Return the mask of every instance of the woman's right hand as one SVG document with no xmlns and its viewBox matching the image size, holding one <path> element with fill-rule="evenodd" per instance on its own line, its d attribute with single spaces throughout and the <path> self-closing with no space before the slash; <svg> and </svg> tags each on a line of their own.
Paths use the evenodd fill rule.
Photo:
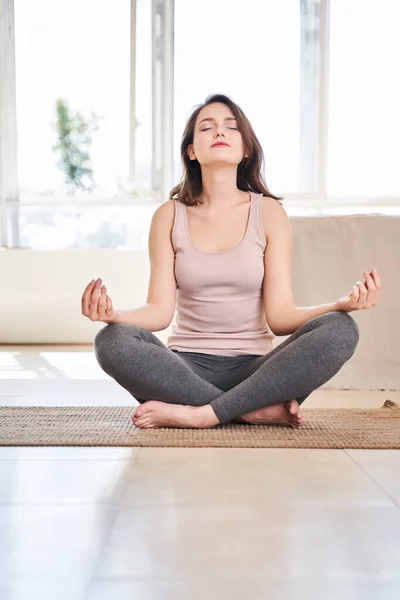
<svg viewBox="0 0 400 600">
<path fill-rule="evenodd" d="M 113 323 L 117 321 L 119 313 L 113 309 L 111 298 L 106 293 L 106 287 L 101 285 L 102 281 L 100 277 L 98 280 L 92 280 L 86 287 L 81 300 L 82 314 L 94 321 L 101 321 L 107 323 Z"/>
</svg>

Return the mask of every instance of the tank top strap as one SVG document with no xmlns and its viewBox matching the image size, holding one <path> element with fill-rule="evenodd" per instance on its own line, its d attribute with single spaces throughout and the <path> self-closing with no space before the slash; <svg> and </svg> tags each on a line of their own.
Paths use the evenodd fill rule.
<svg viewBox="0 0 400 600">
<path fill-rule="evenodd" d="M 265 245 L 265 237 L 263 223 L 263 214 L 262 210 L 263 206 L 263 200 L 262 202 L 263 194 L 259 193 L 252 192 L 252 202 L 254 202 L 252 213 L 252 227 L 255 234 L 256 238 L 260 243 Z"/>
<path fill-rule="evenodd" d="M 178 199 L 174 199 L 175 205 L 175 210 L 174 215 L 173 226 L 171 235 L 174 248 L 176 249 L 178 242 L 184 238 L 184 225 L 183 212 L 184 206 Z"/>
</svg>

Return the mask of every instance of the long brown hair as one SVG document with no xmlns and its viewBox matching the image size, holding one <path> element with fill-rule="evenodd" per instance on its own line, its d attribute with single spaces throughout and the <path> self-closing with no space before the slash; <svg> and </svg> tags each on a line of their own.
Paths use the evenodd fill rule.
<svg viewBox="0 0 400 600">
<path fill-rule="evenodd" d="M 187 153 L 188 146 L 193 143 L 196 119 L 203 107 L 214 102 L 220 102 L 226 104 L 231 110 L 237 121 L 238 129 L 241 133 L 247 157 L 243 157 L 237 168 L 237 188 L 243 191 L 253 191 L 275 199 L 279 201 L 284 198 L 276 196 L 270 192 L 262 176 L 262 170 L 264 162 L 264 155 L 260 144 L 249 121 L 242 110 L 229 96 L 222 94 L 213 94 L 208 96 L 203 104 L 197 105 L 187 120 L 180 147 L 183 170 L 183 176 L 181 182 L 174 186 L 170 193 L 170 199 L 177 199 L 184 204 L 191 206 L 204 203 L 200 198 L 202 187 L 201 166 L 197 159 L 191 160 Z"/>
</svg>

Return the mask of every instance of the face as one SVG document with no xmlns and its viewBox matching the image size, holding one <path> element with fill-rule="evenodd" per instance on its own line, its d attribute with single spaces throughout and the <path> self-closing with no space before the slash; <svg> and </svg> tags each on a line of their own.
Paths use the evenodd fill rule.
<svg viewBox="0 0 400 600">
<path fill-rule="evenodd" d="M 188 146 L 188 155 L 191 160 L 197 159 L 201 165 L 217 163 L 222 163 L 236 165 L 240 163 L 244 155 L 244 148 L 241 134 L 238 129 L 238 125 L 232 112 L 228 106 L 222 103 L 213 103 L 204 107 L 197 116 L 194 132 L 193 144 Z M 212 146 L 219 141 L 228 143 L 228 145 Z"/>
</svg>

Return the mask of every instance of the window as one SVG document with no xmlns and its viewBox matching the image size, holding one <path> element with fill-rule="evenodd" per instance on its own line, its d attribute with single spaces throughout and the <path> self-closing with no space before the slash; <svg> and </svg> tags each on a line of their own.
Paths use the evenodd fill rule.
<svg viewBox="0 0 400 600">
<path fill-rule="evenodd" d="M 357 196 L 366 197 L 400 197 L 399 147 L 400 131 L 400 89 L 398 78 L 400 47 L 398 28 L 400 17 L 400 3 L 396 0 L 382 0 L 378 3 L 371 0 L 336 0 L 330 3 L 330 62 L 329 69 L 330 79 L 328 153 L 328 191 L 330 195 L 341 197 Z"/>
<path fill-rule="evenodd" d="M 95 194 L 104 197 L 111 197 L 127 184 L 129 157 L 129 86 L 130 2 L 125 0 L 114 3 L 111 11 L 109 2 L 95 0 L 54 2 L 46 0 L 15 0 L 16 84 L 16 95 L 18 138 L 18 177 L 20 197 L 65 195 L 66 191 L 64 169 L 57 165 L 62 154 L 52 149 L 59 140 L 60 130 L 54 131 L 53 124 L 57 121 L 56 100 L 60 98 L 72 119 L 77 112 L 90 121 L 92 110 L 99 115 L 98 130 L 92 133 L 92 145 L 86 149 L 82 142 L 82 152 L 87 152 L 91 162 Z M 66 152 L 71 162 L 65 164 L 63 168 L 74 167 L 81 159 L 64 138 Z M 87 187 L 89 182 L 76 177 L 75 183 Z M 73 144 L 77 141 L 78 135 L 74 127 Z"/>
<path fill-rule="evenodd" d="M 144 247 L 146 236 L 145 229 L 155 208 L 152 201 L 143 206 L 145 200 L 158 198 L 152 188 L 152 0 L 120 0 L 111 6 L 107 0 L 73 0 L 54 2 L 50 0 L 14 0 L 15 61 L 16 167 L 18 194 L 8 199 L 8 246 L 52 248 L 75 246 L 117 246 Z"/>
<path fill-rule="evenodd" d="M 247 0 L 245 5 L 227 0 L 191 2 L 180 0 L 92 0 L 8 0 L 2 4 L 0 24 L 0 243 L 8 247 L 42 248 L 124 246 L 141 249 L 146 246 L 152 214 L 181 176 L 180 141 L 189 113 L 211 93 L 225 92 L 246 111 L 266 156 L 263 173 L 272 192 L 283 197 L 289 214 L 353 214 L 357 212 L 400 214 L 400 185 L 398 140 L 400 136 L 400 90 L 396 78 L 400 41 L 396 28 L 400 15 L 398 0 L 334 0 Z"/>
</svg>

